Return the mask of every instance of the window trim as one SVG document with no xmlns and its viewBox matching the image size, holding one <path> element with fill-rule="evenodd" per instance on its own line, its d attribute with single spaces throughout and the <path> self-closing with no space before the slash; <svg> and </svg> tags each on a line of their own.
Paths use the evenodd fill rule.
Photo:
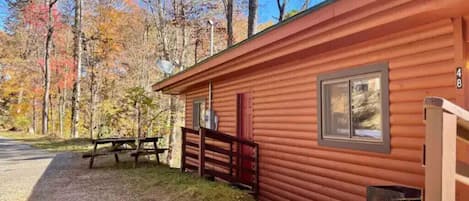
<svg viewBox="0 0 469 201">
<path fill-rule="evenodd" d="M 200 125 L 200 116 L 198 116 L 196 119 L 195 116 L 195 105 L 198 104 L 204 104 L 204 109 L 205 107 L 205 101 L 206 101 L 205 97 L 198 97 L 200 98 L 195 98 L 192 102 L 192 128 L 195 130 L 199 130 L 202 125 Z M 196 128 L 196 126 L 197 122 L 195 121 L 198 121 L 198 126 L 200 127 Z M 200 115 L 201 111 L 199 111 L 199 115 Z"/>
<path fill-rule="evenodd" d="M 317 76 L 317 124 L 318 128 L 317 137 L 318 144 L 321 146 L 328 146 L 332 147 L 350 149 L 373 152 L 384 153 L 390 153 L 390 139 L 389 106 L 389 63 L 378 63 L 374 64 L 364 65 L 331 72 L 324 73 Z M 364 75 L 365 74 L 373 74 L 376 73 L 380 75 L 381 94 L 382 132 L 382 141 L 366 140 L 362 140 L 355 138 L 346 139 L 344 138 L 339 138 L 323 137 L 323 128 L 324 124 L 322 120 L 324 115 L 322 108 L 325 100 L 323 94 L 323 83 L 332 81 L 333 82 L 339 80 L 352 80 Z"/>
</svg>

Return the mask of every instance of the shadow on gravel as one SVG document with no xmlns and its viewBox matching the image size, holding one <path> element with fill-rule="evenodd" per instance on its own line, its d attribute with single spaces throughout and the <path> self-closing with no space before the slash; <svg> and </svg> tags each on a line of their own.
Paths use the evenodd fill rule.
<svg viewBox="0 0 469 201">
<path fill-rule="evenodd" d="M 53 194 L 58 193 L 62 193 L 60 192 L 54 192 L 55 186 L 54 182 L 57 178 L 65 176 L 66 179 L 68 176 L 61 174 L 57 171 L 61 165 L 60 161 L 67 157 L 68 153 L 60 153 L 55 155 L 44 172 L 41 176 L 37 183 L 34 186 L 33 190 L 30 195 L 28 199 L 28 201 L 41 201 L 50 200 L 50 197 L 55 195 Z M 66 183 L 63 183 L 64 187 L 66 186 Z"/>
<path fill-rule="evenodd" d="M 122 181 L 121 169 L 127 169 L 132 168 L 132 161 L 129 157 L 121 156 L 122 162 L 116 165 L 113 157 L 100 157 L 95 161 L 96 167 L 92 169 L 88 169 L 88 160 L 81 157 L 81 154 L 68 152 L 66 153 L 58 153 L 52 160 L 34 187 L 27 201 L 92 201 L 96 200 L 105 201 L 118 200 L 127 201 L 138 200 L 136 195 L 128 190 L 127 183 Z M 146 166 L 144 160 L 141 166 Z"/>
</svg>

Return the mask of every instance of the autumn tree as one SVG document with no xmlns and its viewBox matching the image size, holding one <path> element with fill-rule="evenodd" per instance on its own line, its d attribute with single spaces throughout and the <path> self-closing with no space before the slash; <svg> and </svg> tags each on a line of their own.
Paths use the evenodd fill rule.
<svg viewBox="0 0 469 201">
<path fill-rule="evenodd" d="M 50 86 L 51 74 L 50 61 L 52 45 L 53 37 L 56 26 L 60 23 L 58 19 L 59 17 L 57 10 L 55 6 L 57 0 L 47 0 L 42 4 L 31 2 L 25 7 L 25 12 L 24 12 L 26 21 L 40 33 L 44 37 L 43 56 L 42 60 L 39 64 L 42 66 L 43 80 L 43 91 L 42 114 L 42 134 L 48 134 L 49 107 L 50 97 Z"/>
<path fill-rule="evenodd" d="M 7 1 L 10 9 L 10 14 L 8 17 L 6 29 L 9 34 L 4 34 L 0 29 L 0 86 L 0 98 L 2 107 L 2 113 L 6 115 L 0 118 L 0 127 L 15 129 L 26 129 L 24 125 L 25 121 L 33 122 L 30 117 L 31 107 L 22 107 L 30 104 L 31 86 L 37 86 L 41 88 L 42 71 L 39 65 L 43 57 L 40 56 L 44 44 L 39 42 L 43 40 L 43 23 L 39 23 L 38 17 L 30 18 L 37 15 L 36 6 L 32 7 L 29 1 Z M 35 132 L 35 127 L 30 128 L 31 132 Z M 1 51 L 2 47 L 5 51 Z"/>
<path fill-rule="evenodd" d="M 233 0 L 222 0 L 222 1 L 224 5 L 225 9 L 227 32 L 227 47 L 228 47 L 232 46 L 234 38 L 233 33 Z"/>
<path fill-rule="evenodd" d="M 285 10 L 288 3 L 288 0 L 275 0 L 277 1 L 277 5 L 279 12 L 278 21 L 281 22 L 284 20 L 285 16 L 285 11 L 287 10 Z"/>
<path fill-rule="evenodd" d="M 72 107 L 71 134 L 74 138 L 78 138 L 78 127 L 77 129 L 79 119 L 81 87 L 80 82 L 81 78 L 82 66 L 82 11 L 82 0 L 75 0 L 74 30 L 73 28 L 74 34 L 73 56 L 74 64 L 73 62 L 74 69 L 76 76 L 73 86 Z"/>
<path fill-rule="evenodd" d="M 258 4 L 258 0 L 249 0 L 249 6 L 248 23 L 248 37 L 250 37 L 254 34 L 256 33 L 257 23 L 257 14 Z"/>
<path fill-rule="evenodd" d="M 301 11 L 303 11 L 307 9 L 308 9 L 308 8 L 310 1 L 311 0 L 305 0 L 301 8 Z"/>
</svg>

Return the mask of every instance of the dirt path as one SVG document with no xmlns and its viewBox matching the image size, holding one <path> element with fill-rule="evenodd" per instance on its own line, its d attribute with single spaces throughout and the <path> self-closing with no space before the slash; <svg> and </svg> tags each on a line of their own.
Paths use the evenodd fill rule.
<svg viewBox="0 0 469 201">
<path fill-rule="evenodd" d="M 101 157 L 95 163 L 98 168 L 89 171 L 87 167 L 87 160 L 82 159 L 79 154 L 69 153 L 61 153 L 55 154 L 34 148 L 29 145 L 0 137 L 0 201 L 73 201 L 77 200 L 84 201 L 107 200 L 111 201 L 120 200 L 126 201 L 139 200 L 140 195 L 130 192 L 129 184 L 122 182 L 118 171 L 106 168 L 99 168 L 100 167 L 106 167 L 105 163 L 113 163 L 112 158 Z"/>
</svg>

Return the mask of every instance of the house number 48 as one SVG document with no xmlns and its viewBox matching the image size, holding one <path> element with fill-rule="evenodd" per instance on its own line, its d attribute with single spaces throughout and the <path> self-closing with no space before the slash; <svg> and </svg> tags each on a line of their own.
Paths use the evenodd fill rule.
<svg viewBox="0 0 469 201">
<path fill-rule="evenodd" d="M 461 89 L 463 87 L 462 76 L 462 67 L 457 67 L 456 70 L 456 85 L 457 89 Z"/>
</svg>

